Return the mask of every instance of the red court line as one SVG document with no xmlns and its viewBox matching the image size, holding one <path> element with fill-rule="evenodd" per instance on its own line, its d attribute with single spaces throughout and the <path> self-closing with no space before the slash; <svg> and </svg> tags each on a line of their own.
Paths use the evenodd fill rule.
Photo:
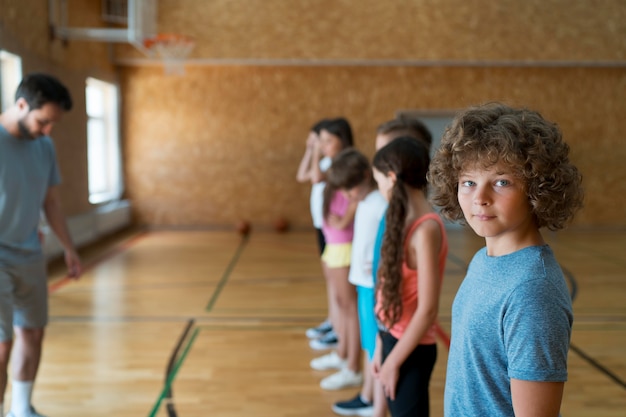
<svg viewBox="0 0 626 417">
<path fill-rule="evenodd" d="M 83 265 L 82 273 L 84 273 L 106 260 L 111 258 L 125 251 L 139 240 L 147 235 L 148 231 L 143 231 L 121 243 L 111 250 L 99 256 L 87 263 Z M 48 285 L 48 289 L 50 294 L 56 291 L 71 282 L 76 280 L 68 275 L 66 276 Z"/>
</svg>

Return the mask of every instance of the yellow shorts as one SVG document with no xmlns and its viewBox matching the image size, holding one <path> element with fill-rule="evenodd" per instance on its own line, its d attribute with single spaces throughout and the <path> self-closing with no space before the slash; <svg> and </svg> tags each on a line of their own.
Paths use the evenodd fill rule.
<svg viewBox="0 0 626 417">
<path fill-rule="evenodd" d="M 351 257 L 352 243 L 343 243 L 329 244 L 327 243 L 324 251 L 321 258 L 329 268 L 350 267 Z"/>
</svg>

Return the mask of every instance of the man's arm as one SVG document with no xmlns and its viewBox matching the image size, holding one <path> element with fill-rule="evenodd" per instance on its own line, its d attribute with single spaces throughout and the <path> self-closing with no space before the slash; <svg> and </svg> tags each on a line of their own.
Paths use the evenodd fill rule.
<svg viewBox="0 0 626 417">
<path fill-rule="evenodd" d="M 82 268 L 79 256 L 76 252 L 75 248 L 68 230 L 64 214 L 62 209 L 60 196 L 57 185 L 48 188 L 43 207 L 47 222 L 61 243 L 65 251 L 65 261 L 68 268 L 68 277 L 77 278 L 82 274 Z"/>
</svg>

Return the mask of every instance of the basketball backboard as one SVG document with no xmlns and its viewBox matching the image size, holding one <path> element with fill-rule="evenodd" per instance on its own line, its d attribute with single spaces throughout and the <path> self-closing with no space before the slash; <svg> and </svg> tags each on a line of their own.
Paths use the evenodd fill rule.
<svg viewBox="0 0 626 417">
<path fill-rule="evenodd" d="M 122 28 L 110 27 L 68 27 L 68 15 L 70 7 L 67 0 L 50 0 L 49 18 L 51 33 L 54 37 L 66 40 L 88 40 L 92 41 L 129 43 L 144 51 L 144 40 L 157 35 L 157 0 L 103 0 L 102 19 L 106 24 L 111 22 L 127 26 Z"/>
</svg>

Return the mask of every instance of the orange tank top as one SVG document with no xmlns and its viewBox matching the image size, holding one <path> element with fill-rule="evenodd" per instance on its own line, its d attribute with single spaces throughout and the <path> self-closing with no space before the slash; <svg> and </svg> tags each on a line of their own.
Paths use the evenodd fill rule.
<svg viewBox="0 0 626 417">
<path fill-rule="evenodd" d="M 397 339 L 400 339 L 404 333 L 417 308 L 418 298 L 418 274 L 416 269 L 411 269 L 407 264 L 403 259 L 402 268 L 402 282 L 401 286 L 402 302 L 402 314 L 400 318 L 388 331 Z M 446 259 L 448 251 L 448 242 L 444 224 L 440 217 L 435 213 L 428 213 L 414 221 L 407 232 L 404 243 L 404 253 L 406 253 L 411 238 L 417 227 L 425 221 L 431 219 L 437 221 L 441 228 L 442 238 L 438 259 L 440 275 L 440 279 L 442 282 L 444 272 Z M 419 344 L 432 344 L 436 343 L 436 320 L 426 333 L 420 340 Z M 380 301 L 381 295 L 379 291 L 377 295 L 376 312 L 380 312 L 382 308 L 382 304 Z M 384 313 L 378 315 L 385 317 Z"/>
</svg>

